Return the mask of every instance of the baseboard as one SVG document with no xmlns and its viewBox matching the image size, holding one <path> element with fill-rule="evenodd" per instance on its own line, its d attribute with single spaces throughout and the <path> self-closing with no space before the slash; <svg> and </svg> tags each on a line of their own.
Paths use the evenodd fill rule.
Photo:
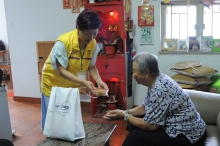
<svg viewBox="0 0 220 146">
<path fill-rule="evenodd" d="M 41 98 L 28 97 L 14 96 L 14 101 L 23 102 L 27 102 L 41 104 Z"/>
<path fill-rule="evenodd" d="M 27 97 L 14 96 L 14 101 L 23 102 L 27 102 L 41 104 L 41 98 Z M 86 107 L 90 108 L 91 103 L 89 102 L 85 102 L 81 101 L 81 107 Z"/>
</svg>

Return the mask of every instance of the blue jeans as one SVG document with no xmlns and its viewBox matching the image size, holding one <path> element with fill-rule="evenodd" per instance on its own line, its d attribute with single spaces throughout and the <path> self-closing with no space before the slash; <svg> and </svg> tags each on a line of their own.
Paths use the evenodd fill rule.
<svg viewBox="0 0 220 146">
<path fill-rule="evenodd" d="M 44 130 L 45 121 L 48 107 L 49 101 L 50 98 L 46 96 L 42 93 L 41 104 L 41 130 Z"/>
</svg>

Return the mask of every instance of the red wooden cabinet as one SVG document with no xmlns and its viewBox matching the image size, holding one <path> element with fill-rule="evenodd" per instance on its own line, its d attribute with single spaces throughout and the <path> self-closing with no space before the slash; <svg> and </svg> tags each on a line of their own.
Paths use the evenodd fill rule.
<svg viewBox="0 0 220 146">
<path fill-rule="evenodd" d="M 91 112 L 93 117 L 102 117 L 106 112 L 106 111 L 114 109 L 126 109 L 126 83 L 125 64 L 125 57 L 122 55 L 117 55 L 109 57 L 108 55 L 101 55 L 103 56 L 98 56 L 96 64 L 97 69 L 98 68 L 101 79 L 108 85 L 109 89 L 109 97 L 104 97 L 92 98 L 91 101 Z M 115 101 L 111 99 L 113 94 L 113 97 L 115 94 L 116 103 Z M 91 78 L 91 82 L 95 83 L 95 81 Z"/>
<path fill-rule="evenodd" d="M 124 28 L 124 24 L 125 20 L 124 15 L 124 1 L 111 1 L 109 2 L 90 3 L 85 4 L 85 9 L 92 9 L 98 12 L 102 20 L 102 26 L 100 29 L 99 33 L 96 38 L 98 44 L 103 44 L 102 53 L 97 57 L 96 66 L 99 71 L 102 80 L 106 82 L 109 88 L 109 97 L 100 97 L 91 99 L 91 113 L 93 117 L 102 117 L 108 110 L 117 109 L 115 108 L 125 109 L 127 108 L 126 99 L 127 94 L 126 87 L 126 51 L 125 46 L 126 32 Z M 115 53 L 109 55 L 108 51 L 110 45 L 115 46 Z M 119 40 L 117 43 L 112 45 L 116 39 Z M 91 77 L 90 80 L 95 83 Z"/>
</svg>

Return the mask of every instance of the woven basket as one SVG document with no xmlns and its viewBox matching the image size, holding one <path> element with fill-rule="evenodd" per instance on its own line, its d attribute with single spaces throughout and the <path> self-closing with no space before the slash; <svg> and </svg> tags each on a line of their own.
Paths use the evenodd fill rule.
<svg viewBox="0 0 220 146">
<path fill-rule="evenodd" d="M 211 79 L 207 77 L 195 77 L 197 78 L 192 77 L 179 74 L 177 74 L 170 77 L 173 79 L 178 83 L 181 83 L 191 85 L 197 85 L 208 84 L 212 83 Z"/>
<path fill-rule="evenodd" d="M 179 84 L 181 88 L 186 89 L 196 89 L 197 86 L 195 85 L 190 85 L 181 83 L 177 83 Z"/>
<path fill-rule="evenodd" d="M 192 77 L 196 77 L 209 76 L 214 74 L 218 72 L 218 71 L 212 68 L 207 66 L 201 65 L 202 66 L 198 66 L 194 68 L 180 69 L 171 68 L 170 70 L 180 74 Z"/>
<path fill-rule="evenodd" d="M 173 68 L 178 69 L 182 69 L 193 68 L 199 66 L 201 66 L 202 62 L 198 61 L 183 61 L 176 63 L 173 67 Z"/>
</svg>

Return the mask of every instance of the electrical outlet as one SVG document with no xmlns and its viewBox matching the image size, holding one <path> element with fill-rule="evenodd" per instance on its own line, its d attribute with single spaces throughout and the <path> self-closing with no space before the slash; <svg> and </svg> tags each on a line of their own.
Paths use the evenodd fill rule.
<svg viewBox="0 0 220 146">
<path fill-rule="evenodd" d="M 11 27 L 13 26 L 13 22 L 8 22 L 8 26 Z"/>
</svg>

